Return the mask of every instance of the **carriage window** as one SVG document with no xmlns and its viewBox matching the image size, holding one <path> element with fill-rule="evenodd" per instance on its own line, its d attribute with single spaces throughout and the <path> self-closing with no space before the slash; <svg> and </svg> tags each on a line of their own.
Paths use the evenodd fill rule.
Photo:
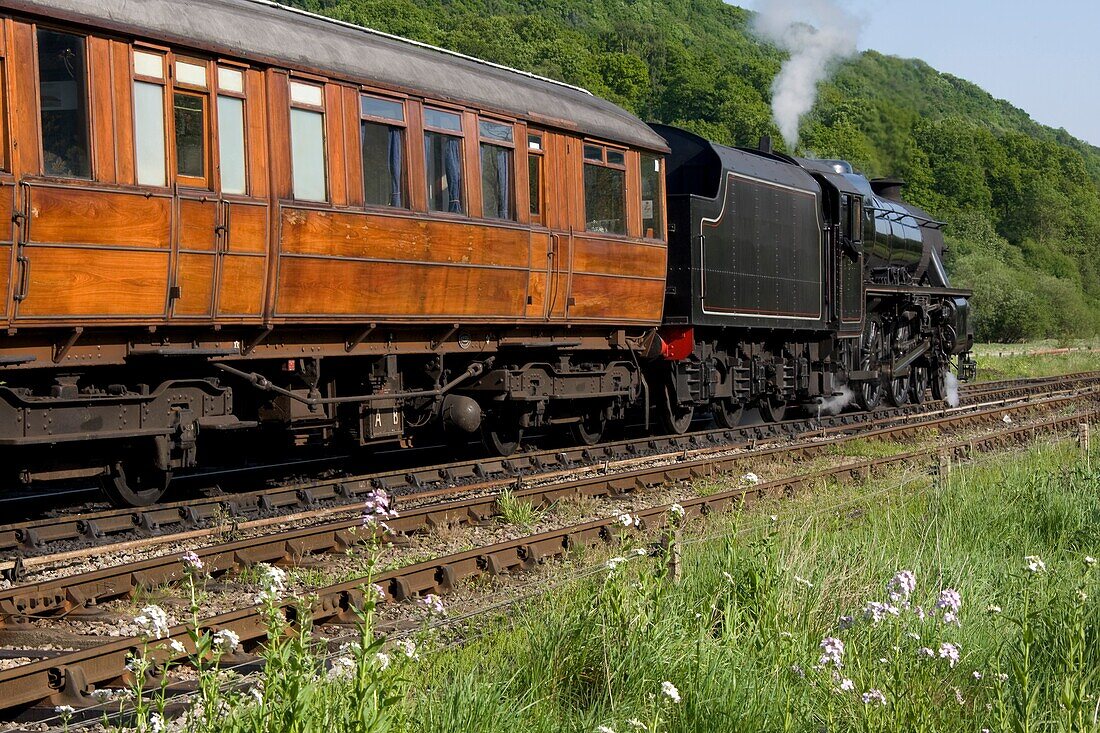
<svg viewBox="0 0 1100 733">
<path fill-rule="evenodd" d="M 43 29 L 37 29 L 37 42 L 43 157 L 43 169 L 46 174 L 77 178 L 91 178 L 90 166 L 85 57 L 85 39 L 80 36 Z"/>
<path fill-rule="evenodd" d="M 138 183 L 142 185 L 159 186 L 167 186 L 165 121 L 164 118 L 164 88 L 158 84 L 142 81 L 134 81 L 135 144 Z"/>
<path fill-rule="evenodd" d="M 174 118 L 178 176 L 205 181 L 206 171 L 205 131 L 206 125 L 205 97 L 177 91 L 174 95 Z"/>
<path fill-rule="evenodd" d="M 465 199 L 463 191 L 464 176 L 461 132 L 462 128 L 461 117 L 457 114 L 425 108 L 425 134 L 424 143 L 429 209 L 436 212 L 465 213 Z"/>
<path fill-rule="evenodd" d="M 661 159 L 655 156 L 641 155 L 641 197 L 642 231 L 645 238 L 658 239 L 664 239 L 665 231 L 661 204 L 663 200 L 661 169 Z"/>
<path fill-rule="evenodd" d="M 405 139 L 405 126 L 404 105 L 400 102 L 363 95 L 361 99 L 361 142 L 364 191 L 364 200 L 367 205 L 405 207 L 407 198 L 404 157 Z"/>
<path fill-rule="evenodd" d="M 584 151 L 585 227 L 587 231 L 603 233 L 626 234 L 625 197 L 625 169 L 618 165 L 625 159 L 620 151 L 608 150 L 600 146 L 586 145 Z M 616 161 L 615 165 L 611 165 L 611 161 Z"/>
<path fill-rule="evenodd" d="M 542 213 L 543 205 L 543 144 L 541 135 L 529 134 L 528 139 L 528 173 L 530 210 L 532 221 L 539 224 L 543 223 Z"/>
<path fill-rule="evenodd" d="M 244 75 L 241 70 L 219 67 L 217 73 L 219 93 L 217 100 L 219 156 L 219 168 L 222 192 L 232 194 L 245 194 L 247 190 L 245 129 Z"/>
<path fill-rule="evenodd" d="M 483 207 L 483 215 L 488 218 L 515 220 L 513 169 L 514 158 L 513 139 L 513 127 L 509 125 L 483 121 L 479 122 Z"/>
<path fill-rule="evenodd" d="M 291 113 L 292 179 L 294 198 L 311 201 L 325 201 L 327 197 L 325 156 L 324 115 L 320 109 L 311 109 L 306 107 L 320 108 L 323 102 L 323 93 L 321 87 L 295 82 L 290 82 L 292 106 Z"/>
</svg>

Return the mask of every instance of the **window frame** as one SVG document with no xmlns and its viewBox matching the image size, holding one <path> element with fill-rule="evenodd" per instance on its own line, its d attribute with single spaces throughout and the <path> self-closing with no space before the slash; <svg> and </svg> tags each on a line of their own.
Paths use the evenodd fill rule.
<svg viewBox="0 0 1100 733">
<path fill-rule="evenodd" d="M 216 153 L 212 151 L 216 156 L 213 168 L 217 178 L 217 189 L 222 196 L 250 196 L 252 190 L 250 170 L 250 160 L 251 150 L 249 138 L 249 122 L 248 75 L 249 67 L 215 59 L 212 65 L 212 75 L 211 92 L 213 100 L 212 110 L 214 117 L 211 127 L 217 139 L 213 141 L 217 148 Z M 242 102 L 243 146 L 242 150 L 244 174 L 244 193 L 227 193 L 223 190 L 221 153 L 222 137 L 221 122 L 218 110 L 220 97 L 238 99 Z M 222 88 L 219 72 L 221 68 L 241 74 L 242 91 Z"/>
<path fill-rule="evenodd" d="M 421 104 L 421 146 L 429 132 L 456 138 L 460 141 L 459 149 L 463 176 L 461 193 L 463 212 L 440 211 L 432 208 L 431 183 L 428 179 L 429 161 L 425 158 L 423 168 L 426 198 L 425 209 L 428 214 L 457 218 L 470 218 L 471 203 L 470 190 L 470 168 L 467 151 L 467 136 L 468 132 L 464 123 L 465 111 L 426 100 Z M 460 130 L 456 131 L 431 125 L 428 121 L 429 113 L 434 111 L 452 115 L 458 118 Z M 478 161 L 478 171 L 480 174 L 480 161 Z"/>
<path fill-rule="evenodd" d="M 412 210 L 411 193 L 410 136 L 411 132 L 409 103 L 406 97 L 390 96 L 368 88 L 360 88 L 358 92 L 359 104 L 359 127 L 358 132 L 362 141 L 362 126 L 364 122 L 400 128 L 403 132 L 402 144 L 403 152 L 401 166 L 402 206 L 383 205 L 367 202 L 366 191 L 366 170 L 361 171 L 363 190 L 363 204 L 366 209 L 385 211 L 408 211 Z M 365 97 L 400 105 L 402 112 L 402 121 L 366 113 L 363 109 L 363 101 Z M 359 163 L 362 167 L 364 151 L 359 149 Z"/>
<path fill-rule="evenodd" d="M 33 28 L 33 80 L 37 117 L 35 123 L 38 133 L 39 172 L 42 176 L 59 180 L 96 182 L 93 120 L 92 115 L 92 98 L 90 86 L 90 65 L 89 42 L 91 36 L 87 33 L 48 23 L 34 23 Z M 84 102 L 84 125 L 86 153 L 88 157 L 88 176 L 68 176 L 46 172 L 46 154 L 42 115 L 42 97 L 39 40 L 39 33 L 43 30 L 82 38 L 84 81 L 82 92 Z M 4 170 L 11 170 L 11 162 Z"/>
<path fill-rule="evenodd" d="M 546 173 L 545 168 L 547 160 L 546 145 L 547 134 L 541 130 L 533 130 L 529 129 L 525 132 L 527 137 L 526 154 L 528 161 L 528 186 L 529 190 L 528 211 L 531 224 L 539 226 L 546 226 Z M 531 179 L 531 160 L 538 160 L 538 176 L 535 200 L 530 197 Z M 538 148 L 532 148 L 532 138 L 538 138 Z M 537 212 L 532 208 L 536 199 L 539 207 Z"/>
<path fill-rule="evenodd" d="M 171 53 L 171 63 L 169 69 L 169 79 L 171 83 L 171 97 L 169 104 L 172 112 L 171 119 L 171 146 L 173 157 L 173 165 L 174 179 L 177 184 L 188 188 L 213 189 L 212 170 L 214 166 L 213 149 L 218 142 L 214 133 L 214 114 L 211 109 L 212 99 L 211 92 L 216 83 L 211 74 L 212 61 Z M 175 120 L 175 101 L 177 93 L 202 99 L 203 124 L 203 176 L 184 175 L 179 171 L 178 148 L 178 133 Z M 205 86 L 179 81 L 177 67 L 180 63 L 202 67 L 204 71 L 206 80 Z"/>
<path fill-rule="evenodd" d="M 174 176 L 175 155 L 174 134 L 174 122 L 169 122 L 171 109 L 171 94 L 170 71 L 172 63 L 172 54 L 169 49 L 135 43 L 130 46 L 130 76 L 131 96 L 135 96 L 136 84 L 140 82 L 161 87 L 161 119 L 164 141 L 163 159 L 164 163 L 164 184 L 143 183 L 140 179 L 140 166 L 137 158 L 139 133 L 136 100 L 131 105 L 134 154 L 134 180 L 136 185 L 164 189 L 171 187 Z M 161 75 L 157 77 L 137 72 L 136 57 L 138 53 L 159 57 L 161 61 Z"/>
<path fill-rule="evenodd" d="M 629 179 L 630 174 L 628 169 L 629 149 L 590 139 L 583 139 L 581 152 L 582 164 L 581 177 L 582 200 L 584 204 L 582 208 L 583 226 L 584 232 L 602 236 L 625 238 L 631 238 L 630 207 L 627 197 L 630 188 Z M 623 205 L 622 218 L 622 232 L 596 232 L 588 229 L 587 191 L 584 173 L 584 166 L 602 167 L 622 172 L 622 201 Z M 621 164 L 608 162 L 608 152 L 618 153 L 624 157 Z M 587 156 L 588 148 L 599 148 L 601 153 L 599 160 Z"/>
<path fill-rule="evenodd" d="M 288 120 L 290 162 L 290 197 L 297 202 L 313 204 L 329 204 L 331 200 L 331 188 L 329 180 L 328 149 L 328 129 L 327 110 L 325 104 L 325 81 L 311 77 L 291 75 L 287 78 Z M 299 198 L 294 192 L 293 113 L 294 108 L 320 114 L 322 137 L 321 144 L 322 154 L 322 175 L 324 190 L 322 199 Z M 295 100 L 293 92 L 295 84 L 316 88 L 320 91 L 321 96 L 319 104 L 315 105 L 311 103 Z"/>
<path fill-rule="evenodd" d="M 496 222 L 511 223 L 519 223 L 519 205 L 516 187 L 518 179 L 516 137 L 521 130 L 514 120 L 506 120 L 478 114 L 477 121 L 478 177 L 479 183 L 482 188 L 482 217 Z M 491 216 L 487 213 L 484 198 L 484 172 L 481 167 L 483 145 L 493 146 L 511 150 L 510 175 L 510 200 L 509 204 L 511 216 L 507 217 Z M 483 123 L 510 128 L 512 141 L 506 141 L 484 136 L 481 127 Z"/>
<path fill-rule="evenodd" d="M 664 207 L 667 194 L 666 167 L 667 161 L 664 155 L 642 151 L 637 154 L 639 174 L 637 202 L 639 207 L 640 237 L 650 242 L 667 242 L 667 212 Z M 657 171 L 659 190 L 653 203 L 654 207 L 654 219 L 659 219 L 662 231 L 651 237 L 646 235 L 646 221 L 643 210 L 644 198 L 644 182 L 645 176 L 644 163 L 648 160 L 655 160 L 660 167 Z"/>
</svg>

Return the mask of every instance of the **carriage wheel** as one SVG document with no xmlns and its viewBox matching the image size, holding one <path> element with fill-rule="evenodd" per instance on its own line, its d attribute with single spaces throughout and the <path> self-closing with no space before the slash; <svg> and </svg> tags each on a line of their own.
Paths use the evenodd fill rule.
<svg viewBox="0 0 1100 733">
<path fill-rule="evenodd" d="M 519 423 L 518 416 L 508 413 L 503 414 L 493 413 L 486 416 L 482 426 L 482 438 L 484 446 L 492 455 L 504 457 L 512 455 L 519 449 L 523 436 L 523 429 Z"/>
<path fill-rule="evenodd" d="M 714 420 L 718 426 L 726 429 L 730 429 L 738 427 L 742 421 L 744 410 L 743 404 L 731 398 L 718 398 L 712 404 L 712 409 Z"/>
<path fill-rule="evenodd" d="M 576 443 L 587 446 L 597 445 L 603 438 L 607 425 L 607 418 L 602 408 L 594 408 L 581 416 L 579 421 L 571 425 L 571 431 Z"/>
<path fill-rule="evenodd" d="M 694 417 L 694 405 L 689 404 L 684 407 L 675 403 L 674 391 L 671 385 L 666 385 L 664 391 L 659 410 L 660 416 L 660 422 L 666 433 L 679 435 L 687 432 Z"/>
<path fill-rule="evenodd" d="M 781 422 L 784 418 L 786 413 L 787 405 L 786 401 L 782 397 L 772 396 L 766 396 L 759 399 L 759 408 L 762 419 L 766 422 L 774 423 Z"/>
<path fill-rule="evenodd" d="M 111 464 L 100 478 L 101 489 L 112 504 L 118 507 L 141 507 L 153 505 L 159 501 L 167 491 L 171 478 L 171 472 L 156 467 L 150 458 L 132 455 Z"/>
</svg>

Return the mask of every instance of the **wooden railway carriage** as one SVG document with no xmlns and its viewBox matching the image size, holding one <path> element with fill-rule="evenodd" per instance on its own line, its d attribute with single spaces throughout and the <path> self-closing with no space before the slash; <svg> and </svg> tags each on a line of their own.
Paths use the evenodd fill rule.
<svg viewBox="0 0 1100 733">
<path fill-rule="evenodd" d="M 498 451 L 512 450 L 524 426 L 568 422 L 582 440 L 592 440 L 644 390 L 638 354 L 652 347 L 665 287 L 664 139 L 625 111 L 573 87 L 256 0 L 0 0 L 0 204 L 5 225 L 0 245 L 0 462 L 25 480 L 106 469 L 106 487 L 118 501 L 142 503 L 158 499 L 173 471 L 192 467 L 231 436 L 269 425 L 298 443 L 344 440 L 356 444 L 402 440 L 438 417 L 459 437 L 481 429 Z"/>
</svg>

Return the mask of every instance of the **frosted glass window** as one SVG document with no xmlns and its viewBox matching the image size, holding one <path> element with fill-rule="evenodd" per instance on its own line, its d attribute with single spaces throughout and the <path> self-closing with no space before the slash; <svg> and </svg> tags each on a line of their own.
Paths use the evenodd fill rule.
<svg viewBox="0 0 1100 733">
<path fill-rule="evenodd" d="M 296 103 L 321 107 L 323 103 L 323 95 L 321 87 L 295 82 L 291 82 L 290 86 L 291 100 Z"/>
<path fill-rule="evenodd" d="M 238 194 L 246 194 L 245 140 L 244 117 L 244 101 L 234 97 L 218 96 L 219 154 L 222 192 Z"/>
<path fill-rule="evenodd" d="M 224 68 L 218 68 L 218 85 L 221 90 L 231 92 L 244 93 L 244 76 L 242 71 L 234 69 Z"/>
<path fill-rule="evenodd" d="M 296 199 L 312 201 L 326 201 L 326 176 L 324 146 L 323 115 L 319 112 L 300 109 L 291 109 L 292 164 L 293 178 L 293 194 Z"/>
<path fill-rule="evenodd" d="M 164 91 L 161 85 L 138 81 L 134 85 L 135 141 L 138 184 L 160 186 L 167 186 L 166 159 L 166 139 L 164 113 Z"/>
<path fill-rule="evenodd" d="M 144 52 L 134 51 L 134 70 L 137 75 L 146 76 L 159 79 L 163 79 L 163 58 L 161 55 Z"/>
<path fill-rule="evenodd" d="M 181 61 L 177 61 L 175 66 L 176 70 L 176 81 L 179 83 L 203 87 L 207 87 L 207 74 L 205 66 Z"/>
</svg>

